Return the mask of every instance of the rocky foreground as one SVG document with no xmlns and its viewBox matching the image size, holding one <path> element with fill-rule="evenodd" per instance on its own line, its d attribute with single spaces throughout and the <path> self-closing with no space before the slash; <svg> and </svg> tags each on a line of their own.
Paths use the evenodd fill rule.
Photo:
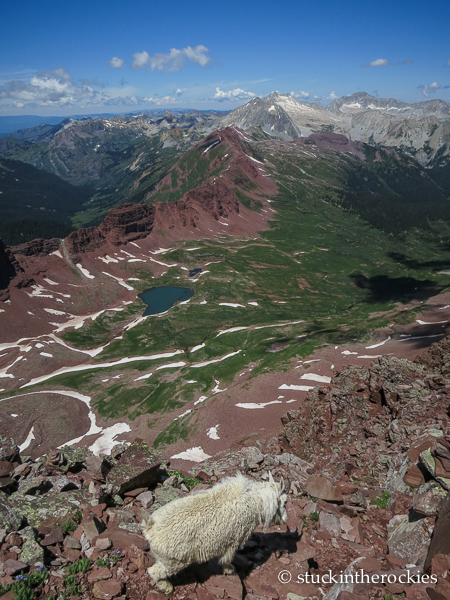
<svg viewBox="0 0 450 600">
<path fill-rule="evenodd" d="M 290 411 L 283 417 L 278 438 L 256 440 L 254 447 L 236 448 L 200 463 L 190 473 L 171 472 L 170 463 L 141 440 L 114 447 L 110 456 L 96 457 L 85 448 L 61 447 L 35 461 L 21 455 L 13 441 L 0 438 L 0 594 L 4 599 L 61 598 L 119 598 L 157 600 L 159 596 L 145 570 L 154 562 L 147 542 L 141 534 L 142 511 L 153 511 L 171 500 L 204 490 L 224 476 L 242 472 L 255 479 L 286 476 L 292 484 L 288 526 L 257 530 L 235 557 L 236 576 L 224 576 L 215 562 L 191 567 L 175 577 L 175 598 L 195 600 L 233 599 L 268 600 L 308 598 L 350 600 L 377 598 L 450 600 L 450 429 L 450 341 L 443 339 L 414 362 L 388 357 L 379 358 L 369 368 L 351 366 L 335 374 L 330 385 L 312 389 L 300 410 Z M 372 583 L 324 583 L 323 578 L 330 571 L 335 575 L 362 571 L 369 575 Z"/>
</svg>

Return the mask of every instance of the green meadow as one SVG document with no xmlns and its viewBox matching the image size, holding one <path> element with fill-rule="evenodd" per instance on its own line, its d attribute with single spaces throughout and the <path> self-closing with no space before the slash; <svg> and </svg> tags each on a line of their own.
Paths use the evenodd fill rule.
<svg viewBox="0 0 450 600">
<path fill-rule="evenodd" d="M 426 227 L 414 227 L 394 233 L 387 227 L 375 227 L 362 217 L 357 197 L 346 195 L 347 183 L 357 158 L 325 151 L 315 158 L 292 145 L 263 140 L 254 145 L 258 157 L 270 160 L 272 168 L 266 168 L 278 185 L 278 194 L 260 208 L 273 218 L 257 239 L 222 237 L 187 244 L 182 242 L 171 252 L 161 256 L 161 261 L 191 268 L 201 267 L 204 273 L 189 280 L 186 271 L 174 266 L 156 280 L 146 270 L 133 266 L 130 275 L 141 279 L 133 282 L 138 292 L 153 286 L 176 285 L 193 288 L 194 295 L 188 304 L 177 304 L 165 314 L 152 316 L 123 334 L 123 339 L 112 340 L 125 323 L 143 314 L 145 307 L 139 298 L 123 312 L 111 314 L 107 312 L 80 329 L 67 332 L 61 337 L 77 348 L 90 348 L 110 342 L 95 359 L 98 363 L 179 350 L 179 354 L 170 358 L 149 359 L 102 369 L 93 365 L 92 370 L 57 376 L 50 381 L 52 385 L 69 387 L 92 396 L 95 409 L 104 417 L 130 419 L 147 414 L 149 427 L 157 427 L 158 415 L 176 410 L 180 413 L 186 403 L 203 395 L 214 401 L 212 391 L 218 380 L 221 389 L 239 380 L 238 374 L 251 365 L 251 378 L 269 372 L 288 370 L 300 358 L 327 344 L 342 344 L 355 340 L 369 340 L 374 329 L 393 323 L 413 322 L 417 309 L 406 306 L 416 292 L 425 290 L 432 294 L 444 290 L 450 281 L 449 276 L 436 273 L 450 263 L 448 223 L 428 220 Z M 193 425 L 189 414 L 173 423 L 156 438 L 155 445 L 160 446 L 179 438 L 186 439 Z M 206 168 L 198 156 L 187 154 L 180 166 L 181 173 L 192 173 L 189 185 L 199 185 Z M 179 188 L 178 175 L 173 174 L 171 189 L 161 189 L 161 199 L 176 200 L 183 191 L 185 183 Z M 243 330 L 217 335 L 221 331 L 244 326 Z M 230 354 L 226 359 L 203 366 L 196 364 L 216 360 Z M 269 351 L 274 344 L 281 344 L 282 349 L 276 352 Z M 237 307 L 221 306 L 221 302 L 243 305 Z M 182 361 L 184 366 L 164 367 Z M 224 151 L 217 148 L 216 153 L 219 160 Z M 151 372 L 150 378 L 134 381 Z"/>
</svg>

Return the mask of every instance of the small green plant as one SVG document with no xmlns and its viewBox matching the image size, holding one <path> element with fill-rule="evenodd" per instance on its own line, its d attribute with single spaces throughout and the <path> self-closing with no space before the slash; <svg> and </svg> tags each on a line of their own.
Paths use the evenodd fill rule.
<svg viewBox="0 0 450 600">
<path fill-rule="evenodd" d="M 183 481 L 187 488 L 190 490 L 195 487 L 198 483 L 202 483 L 198 479 L 187 476 L 177 471 L 167 471 L 168 476 L 172 476 L 174 475 L 183 479 Z"/>
<path fill-rule="evenodd" d="M 115 565 L 119 562 L 121 558 L 120 551 L 121 550 L 117 549 L 111 553 L 109 559 L 112 564 Z"/>
<path fill-rule="evenodd" d="M 304 514 L 302 522 L 302 529 L 304 529 L 308 527 L 307 518 Z"/>
<path fill-rule="evenodd" d="M 318 498 L 315 497 L 311 497 L 311 501 L 315 503 L 317 502 Z"/>
<path fill-rule="evenodd" d="M 82 520 L 82 514 L 80 510 L 76 510 L 71 521 L 66 522 L 62 527 L 63 534 L 66 535 L 69 533 L 76 531 L 78 527 Z"/>
<path fill-rule="evenodd" d="M 109 559 L 108 558 L 104 559 L 102 558 L 98 558 L 95 562 L 96 566 L 101 567 L 109 567 L 110 563 Z"/>
<path fill-rule="evenodd" d="M 310 514 L 310 519 L 313 524 L 315 524 L 318 522 L 319 518 L 319 512 L 317 511 L 315 511 Z"/>
<path fill-rule="evenodd" d="M 380 508 L 386 508 L 390 498 L 391 498 L 392 493 L 391 495 L 389 492 L 382 492 L 382 494 L 378 497 L 372 500 L 372 504 Z"/>
<path fill-rule="evenodd" d="M 91 567 L 92 563 L 91 559 L 86 558 L 82 558 L 72 564 L 71 566 L 67 567 L 67 571 L 72 575 L 75 575 L 79 573 L 86 573 L 89 568 Z"/>
<path fill-rule="evenodd" d="M 2 596 L 11 590 L 14 592 L 16 600 L 32 600 L 36 596 L 34 591 L 43 581 L 47 580 L 48 572 L 43 565 L 35 571 L 26 576 L 22 573 L 21 575 L 17 575 L 14 582 L 10 584 L 4 584 L 0 585 L 0 596 Z"/>
</svg>

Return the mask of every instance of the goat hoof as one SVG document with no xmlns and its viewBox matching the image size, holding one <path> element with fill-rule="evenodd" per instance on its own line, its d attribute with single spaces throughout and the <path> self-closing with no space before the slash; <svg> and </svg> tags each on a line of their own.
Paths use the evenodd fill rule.
<svg viewBox="0 0 450 600">
<path fill-rule="evenodd" d="M 236 572 L 235 568 L 232 566 L 226 566 L 228 567 L 223 567 L 223 573 L 226 575 L 234 575 Z"/>
<path fill-rule="evenodd" d="M 159 589 L 166 595 L 168 595 L 172 594 L 174 590 L 174 586 L 168 581 L 158 581 L 156 584 Z"/>
</svg>

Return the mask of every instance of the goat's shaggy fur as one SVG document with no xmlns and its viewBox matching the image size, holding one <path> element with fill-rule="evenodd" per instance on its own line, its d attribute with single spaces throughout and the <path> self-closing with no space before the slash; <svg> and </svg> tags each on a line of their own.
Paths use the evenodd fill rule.
<svg viewBox="0 0 450 600">
<path fill-rule="evenodd" d="M 259 524 L 266 528 L 271 524 L 287 523 L 286 503 L 289 490 L 282 481 L 277 485 L 270 474 L 269 482 L 258 482 L 239 475 L 222 480 L 208 491 L 176 500 L 158 509 L 151 515 L 144 518 L 144 534 L 150 543 L 151 550 L 156 558 L 156 563 L 147 570 L 160 590 L 169 595 L 174 589 L 168 578 L 184 568 L 196 562 L 201 563 L 213 558 L 218 558 L 225 574 L 235 573 L 231 563 L 237 549 L 243 545 Z"/>
</svg>

